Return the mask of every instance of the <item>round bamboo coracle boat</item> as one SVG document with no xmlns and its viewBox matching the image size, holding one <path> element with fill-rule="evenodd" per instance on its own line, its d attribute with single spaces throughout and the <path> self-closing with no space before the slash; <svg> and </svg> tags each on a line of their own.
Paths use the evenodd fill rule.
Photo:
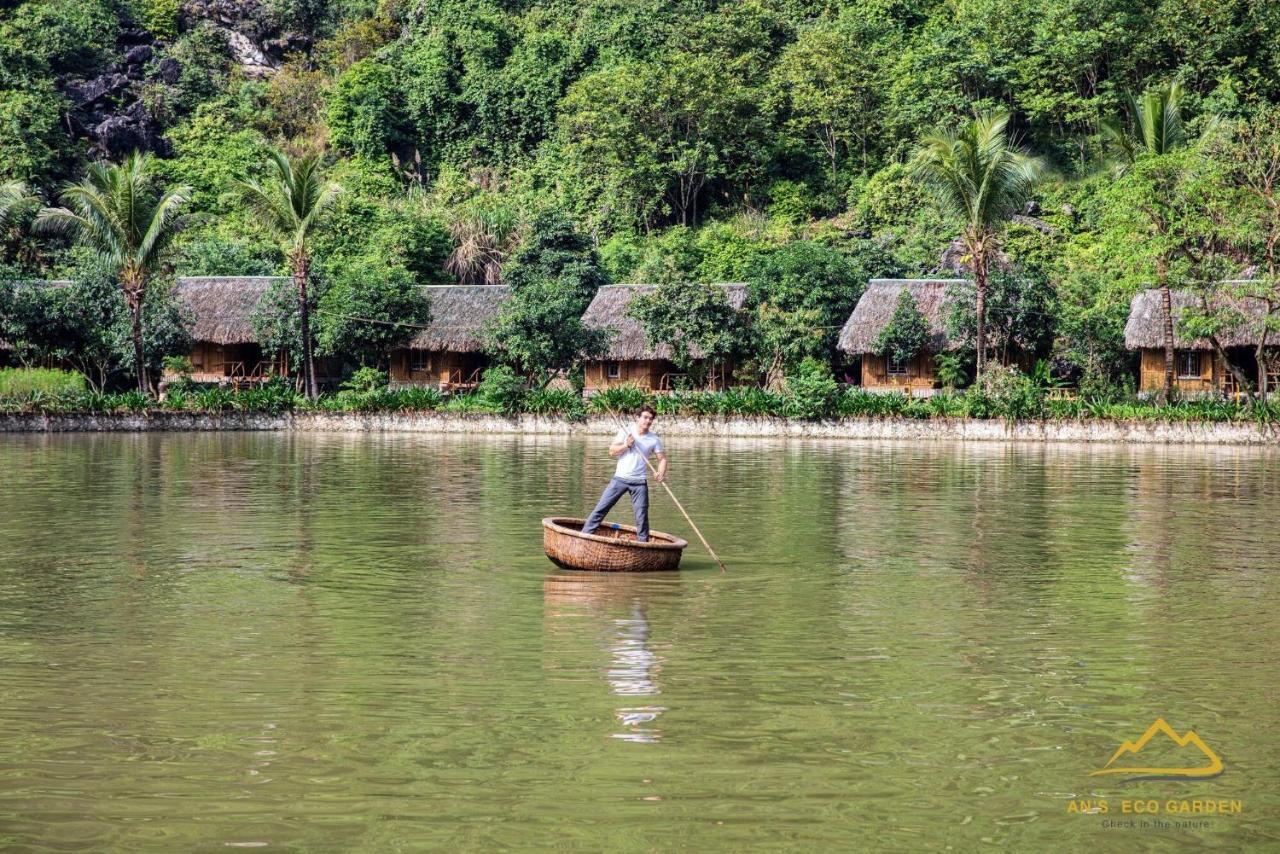
<svg viewBox="0 0 1280 854">
<path fill-rule="evenodd" d="M 602 524 L 593 534 L 583 534 L 581 530 L 585 520 L 579 518 L 549 517 L 542 520 L 544 532 L 543 544 L 546 555 L 560 567 L 567 569 L 608 572 L 635 572 L 677 570 L 683 549 L 689 544 L 685 540 L 659 531 L 650 531 L 648 542 L 639 542 L 636 538 L 636 527 L 609 523 Z"/>
</svg>

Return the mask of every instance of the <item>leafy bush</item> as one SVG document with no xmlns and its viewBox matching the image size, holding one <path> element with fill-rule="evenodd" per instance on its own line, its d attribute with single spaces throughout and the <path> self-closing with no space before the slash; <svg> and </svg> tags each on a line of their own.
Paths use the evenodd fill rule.
<svg viewBox="0 0 1280 854">
<path fill-rule="evenodd" d="M 980 379 L 969 391 L 970 415 L 974 417 L 1002 417 L 1008 420 L 1037 419 L 1045 417 L 1046 389 L 1015 368 L 996 364 L 988 367 Z"/>
<path fill-rule="evenodd" d="M 786 400 L 784 396 L 757 386 L 745 386 L 743 387 L 731 387 L 719 395 L 721 403 L 720 412 L 727 415 L 776 417 L 785 414 Z"/>
<path fill-rule="evenodd" d="M 644 390 L 633 384 L 620 384 L 603 389 L 588 399 L 588 410 L 594 413 L 607 414 L 612 413 L 622 415 L 633 413 L 643 405 L 651 402 L 648 395 Z"/>
<path fill-rule="evenodd" d="M 388 384 L 388 374 L 374 367 L 365 366 L 358 369 L 340 385 L 340 390 L 361 393 L 384 389 Z"/>
<path fill-rule="evenodd" d="M 474 394 L 493 410 L 512 416 L 520 412 L 528 389 L 523 378 L 517 375 L 510 366 L 500 365 L 486 370 Z"/>
<path fill-rule="evenodd" d="M 892 316 L 873 344 L 873 351 L 881 356 L 890 356 L 901 362 L 909 361 L 919 354 L 929 341 L 930 335 L 929 323 L 920 310 L 909 288 L 903 287 Z"/>
<path fill-rule="evenodd" d="M 439 409 L 444 401 L 444 396 L 435 388 L 415 386 L 396 390 L 394 394 L 396 399 L 396 409 L 400 411 L 422 411 Z"/>
<path fill-rule="evenodd" d="M 794 374 L 786 377 L 786 399 L 785 414 L 791 417 L 809 420 L 819 420 L 835 415 L 839 387 L 832 375 L 829 366 L 815 359 L 805 358 Z"/>
<path fill-rule="evenodd" d="M 233 408 L 233 392 L 225 388 L 214 387 L 201 390 L 193 394 L 192 398 L 196 409 L 207 412 L 219 412 Z"/>
<path fill-rule="evenodd" d="M 962 387 L 968 382 L 968 376 L 965 364 L 965 360 L 960 354 L 951 354 L 941 353 L 934 357 L 937 378 L 943 389 L 954 390 Z"/>
<path fill-rule="evenodd" d="M 561 415 L 575 420 L 581 418 L 585 414 L 586 406 L 581 394 L 574 389 L 563 389 L 543 388 L 531 391 L 525 398 L 523 404 L 523 411 L 538 415 Z"/>
<path fill-rule="evenodd" d="M 0 368 L 0 397 L 19 398 L 29 398 L 35 394 L 69 396 L 83 393 L 86 389 L 86 382 L 82 373 L 46 368 Z"/>
<path fill-rule="evenodd" d="M 476 394 L 454 395 L 442 407 L 443 411 L 456 414 L 493 414 L 498 411 L 486 400 Z"/>
</svg>

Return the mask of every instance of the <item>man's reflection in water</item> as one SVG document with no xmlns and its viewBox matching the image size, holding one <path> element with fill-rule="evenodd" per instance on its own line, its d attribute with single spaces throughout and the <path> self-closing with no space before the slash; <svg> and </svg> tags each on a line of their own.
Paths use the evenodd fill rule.
<svg viewBox="0 0 1280 854">
<path fill-rule="evenodd" d="M 642 576 L 609 576 L 553 573 L 546 578 L 543 589 L 546 601 L 557 606 L 553 612 L 563 617 L 568 614 L 558 606 L 578 606 L 590 614 L 597 626 L 605 629 L 607 648 L 612 657 L 604 674 L 613 694 L 625 699 L 625 703 L 614 710 L 622 730 L 611 734 L 613 738 L 632 742 L 653 743 L 662 739 L 662 732 L 654 724 L 667 708 L 645 700 L 662 694 L 657 680 L 664 661 L 650 646 L 651 627 L 646 613 L 649 599 L 655 594 L 659 596 L 673 594 L 672 579 L 647 579 Z"/>
<path fill-rule="evenodd" d="M 628 698 L 655 697 L 661 693 L 655 679 L 661 667 L 661 660 L 648 646 L 650 628 L 639 600 L 633 600 L 630 617 L 613 620 L 617 629 L 613 646 L 613 665 L 608 671 L 608 680 L 615 694 Z M 666 708 L 658 705 L 619 707 L 615 713 L 627 731 L 613 734 L 614 738 L 639 742 L 657 742 L 661 737 L 660 730 L 649 727 Z"/>
</svg>

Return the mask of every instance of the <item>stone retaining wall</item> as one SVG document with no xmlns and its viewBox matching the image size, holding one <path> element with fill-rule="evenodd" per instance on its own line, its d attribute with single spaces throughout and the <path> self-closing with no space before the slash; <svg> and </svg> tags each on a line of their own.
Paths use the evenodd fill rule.
<svg viewBox="0 0 1280 854">
<path fill-rule="evenodd" d="M 902 440 L 1082 442 L 1167 444 L 1280 445 L 1280 433 L 1275 426 L 1262 426 L 1252 423 L 1186 423 L 1083 421 L 1077 420 L 1005 422 L 1001 420 L 861 418 L 816 422 L 750 417 L 661 417 L 658 424 L 663 436 L 713 436 L 732 437 Z M 341 413 L 310 413 L 277 415 L 241 414 L 207 415 L 159 412 L 135 415 L 42 415 L 0 414 L 0 432 L 95 432 L 260 430 L 402 432 L 442 434 L 503 433 L 582 434 L 598 435 L 616 429 L 616 421 L 599 415 L 580 421 L 532 415 L 512 417 L 448 414 L 435 412 L 379 414 Z"/>
</svg>

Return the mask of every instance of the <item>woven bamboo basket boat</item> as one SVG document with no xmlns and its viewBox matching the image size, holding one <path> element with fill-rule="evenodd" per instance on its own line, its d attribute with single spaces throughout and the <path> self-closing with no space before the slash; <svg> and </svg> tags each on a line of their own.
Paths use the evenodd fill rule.
<svg viewBox="0 0 1280 854">
<path fill-rule="evenodd" d="M 581 530 L 585 520 L 579 518 L 549 517 L 542 520 L 544 532 L 543 544 L 546 555 L 558 566 L 568 569 L 607 572 L 637 572 L 676 570 L 684 548 L 688 545 L 687 541 L 669 534 L 651 530 L 649 542 L 639 542 L 636 538 L 636 527 L 605 522 L 594 534 L 583 534 Z"/>
</svg>

